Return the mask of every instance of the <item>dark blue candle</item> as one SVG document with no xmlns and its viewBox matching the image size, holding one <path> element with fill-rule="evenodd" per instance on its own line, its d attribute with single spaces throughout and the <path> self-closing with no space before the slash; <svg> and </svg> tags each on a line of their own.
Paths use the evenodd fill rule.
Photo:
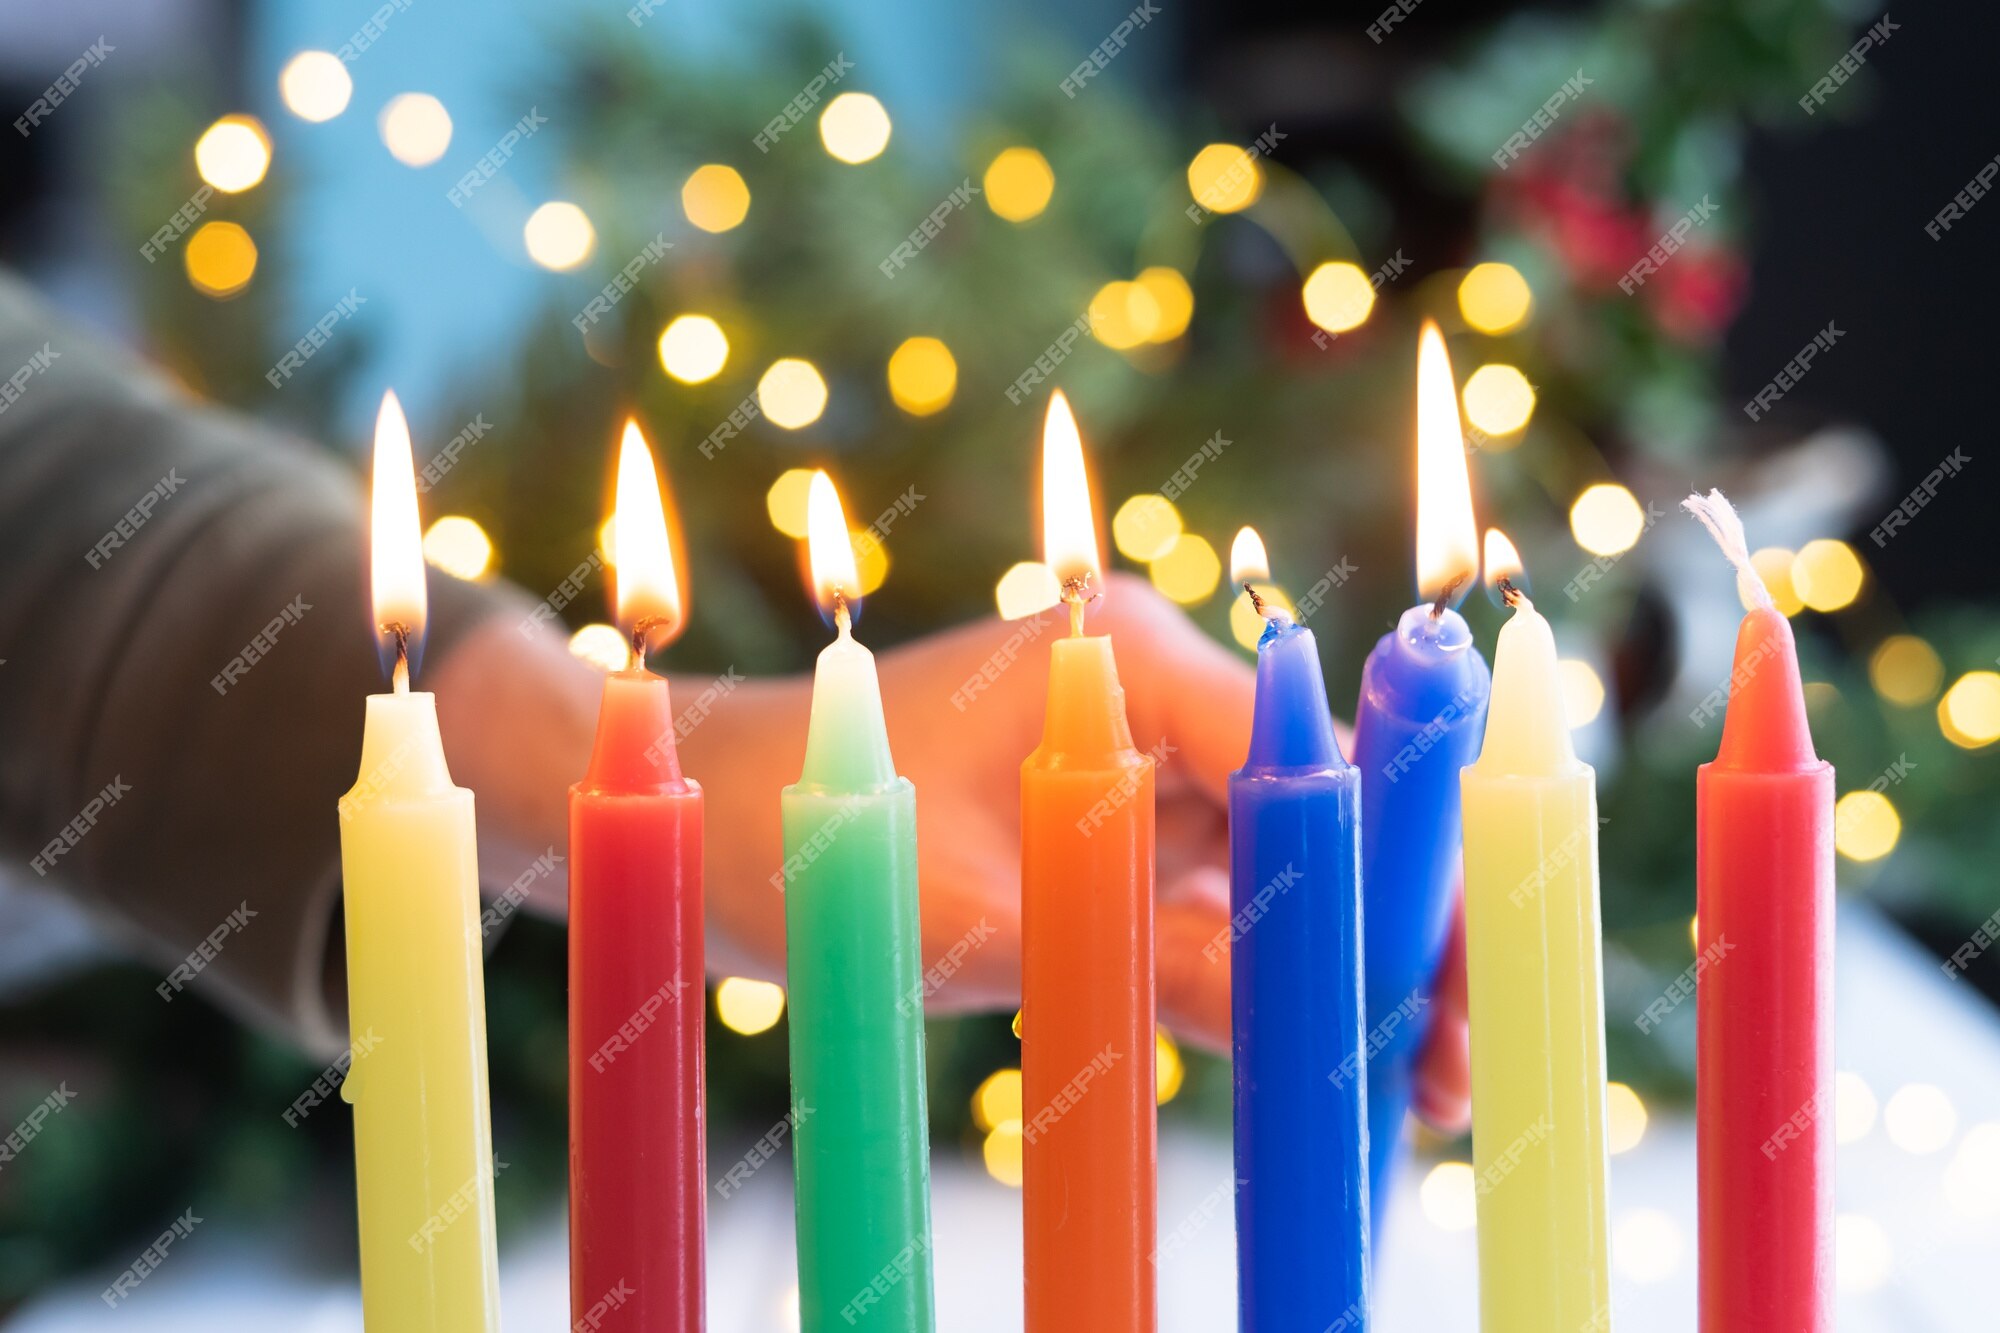
<svg viewBox="0 0 2000 1333">
<path fill-rule="evenodd" d="M 1231 975 L 1239 1309 L 1242 1333 L 1366 1329 L 1369 1237 L 1361 963 L 1360 776 L 1337 747 L 1314 635 L 1278 611 L 1263 607 L 1271 620 L 1259 646 L 1253 729 L 1247 760 L 1229 784 L 1232 873 Z"/>
<path fill-rule="evenodd" d="M 1372 1217 L 1379 1237 L 1405 1119 L 1412 1100 L 1415 1062 L 1430 1020 L 1433 983 L 1445 946 L 1460 858 L 1459 773 L 1477 754 L 1490 687 L 1490 673 L 1465 621 L 1449 608 L 1478 577 L 1478 545 L 1457 397 L 1442 335 L 1427 321 L 1420 341 L 1417 382 L 1417 564 L 1419 592 L 1427 604 L 1407 610 L 1393 631 L 1383 636 L 1365 662 L 1355 729 L 1354 760 L 1362 779 L 1366 1021 Z"/>
</svg>

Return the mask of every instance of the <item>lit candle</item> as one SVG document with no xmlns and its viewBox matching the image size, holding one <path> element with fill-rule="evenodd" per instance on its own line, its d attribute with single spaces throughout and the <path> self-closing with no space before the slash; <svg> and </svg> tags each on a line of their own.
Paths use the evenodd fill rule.
<svg viewBox="0 0 2000 1333">
<path fill-rule="evenodd" d="M 935 1326 L 914 787 L 893 768 L 874 656 L 851 636 L 860 601 L 852 541 L 838 495 L 825 472 L 815 473 L 808 496 L 808 539 L 814 594 L 838 635 L 818 657 L 802 777 L 782 793 L 790 1049 L 795 1147 L 797 1257 L 803 1333 L 858 1327 L 888 1333 L 927 1333 Z"/>
<path fill-rule="evenodd" d="M 1521 588 L 1519 559 L 1502 533 L 1487 533 L 1486 576 L 1513 611 L 1496 644 L 1491 702 L 1479 758 L 1463 772 L 1466 933 L 1482 1333 L 1601 1333 L 1608 1327 L 1609 1291 L 1602 982 L 1594 772 L 1576 757 L 1564 712 L 1553 634 Z"/>
<path fill-rule="evenodd" d="M 1421 604 L 1404 613 L 1394 630 L 1381 638 L 1365 663 L 1352 750 L 1362 780 L 1366 1011 L 1367 1020 L 1371 1222 L 1379 1238 L 1437 975 L 1450 925 L 1460 840 L 1459 772 L 1476 751 L 1491 678 L 1466 622 L 1452 609 L 1476 581 L 1479 550 L 1457 396 L 1442 334 L 1427 321 L 1420 337 L 1416 402 L 1416 568 Z"/>
<path fill-rule="evenodd" d="M 1718 756 L 1697 773 L 1698 959 L 1710 960 L 1697 991 L 1697 1123 L 1700 1329 L 1705 1333 L 1750 1333 L 1776 1329 L 1821 1333 L 1834 1327 L 1831 1286 L 1834 1153 L 1832 1082 L 1834 900 L 1834 771 L 1814 754 L 1792 630 L 1753 568 L 1741 521 L 1719 491 L 1682 502 L 1710 529 L 1737 570 L 1739 585 L 1752 608 L 1741 621 Z"/>
<path fill-rule="evenodd" d="M 1232 546 L 1232 580 L 1243 585 L 1267 625 L 1259 643 L 1253 726 L 1246 764 L 1229 781 L 1232 906 L 1230 944 L 1239 1317 L 1241 1333 L 1278 1333 L 1335 1328 L 1361 1333 L 1368 1327 L 1368 1213 L 1363 1016 L 1359 774 L 1337 747 L 1315 636 L 1254 589 L 1270 575 L 1263 542 L 1246 526 Z"/>
<path fill-rule="evenodd" d="M 645 654 L 673 639 L 684 625 L 684 599 L 653 458 L 635 422 L 626 422 L 619 452 L 612 545 L 616 619 L 632 639 L 632 664 L 605 679 L 595 744 L 586 775 L 570 791 L 569 918 L 570 1277 L 573 1318 L 580 1320 L 612 1292 L 622 1292 L 619 1318 L 649 1330 L 695 1333 L 704 1323 L 705 1158 L 704 1151 L 702 793 L 680 770 L 669 683 L 646 669 Z"/>
<path fill-rule="evenodd" d="M 1147 1260 L 1156 1234 L 1156 1012 L 1154 962 L 1154 764 L 1133 743 L 1109 638 L 1083 634 L 1086 607 L 1098 594 L 1102 568 L 1080 438 L 1066 398 L 1052 395 L 1043 438 L 1044 553 L 1069 609 L 1072 635 L 1053 644 L 1043 741 L 1022 767 L 1022 812 L 1024 1204 L 1026 1333 L 1150 1333 L 1155 1326 L 1155 1272 Z"/>
<path fill-rule="evenodd" d="M 386 661 L 393 659 L 393 693 L 368 696 L 359 779 L 340 803 L 350 1031 L 378 1036 L 366 1059 L 355 1062 L 341 1090 L 353 1108 L 364 1321 L 369 1329 L 462 1333 L 498 1329 L 497 1257 L 473 793 L 452 784 L 443 753 L 433 695 L 408 688 L 420 651 L 427 599 L 410 436 L 394 393 L 383 400 L 376 430 L 371 521 L 373 608 Z"/>
</svg>

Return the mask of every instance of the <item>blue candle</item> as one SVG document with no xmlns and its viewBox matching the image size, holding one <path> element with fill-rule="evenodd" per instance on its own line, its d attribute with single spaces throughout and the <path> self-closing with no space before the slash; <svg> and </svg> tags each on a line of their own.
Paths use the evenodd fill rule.
<svg viewBox="0 0 2000 1333">
<path fill-rule="evenodd" d="M 1443 340 L 1435 324 L 1426 321 L 1420 341 L 1417 383 L 1417 560 L 1419 589 L 1427 604 L 1413 608 L 1379 641 L 1364 665 L 1353 752 L 1362 783 L 1367 1079 L 1372 1219 L 1378 1236 L 1413 1088 L 1415 1061 L 1429 1022 L 1433 982 L 1445 945 L 1460 854 L 1459 771 L 1476 757 L 1490 686 L 1490 673 L 1465 621 L 1449 607 L 1477 579 L 1478 547 L 1457 397 Z"/>
<path fill-rule="evenodd" d="M 1360 775 L 1338 749 L 1314 635 L 1277 608 L 1258 602 L 1269 623 L 1259 644 L 1253 730 L 1246 762 L 1229 783 L 1233 911 L 1230 938 L 1239 1308 L 1242 1333 L 1366 1329 L 1369 1240 L 1361 962 Z M 1261 567 L 1261 544 L 1247 527 L 1238 537 L 1232 565 L 1246 578 L 1246 547 L 1254 546 Z"/>
</svg>

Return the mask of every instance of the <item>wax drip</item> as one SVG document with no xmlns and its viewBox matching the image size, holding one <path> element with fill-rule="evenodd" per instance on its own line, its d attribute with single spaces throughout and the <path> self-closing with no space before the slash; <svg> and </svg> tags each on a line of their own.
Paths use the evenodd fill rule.
<svg viewBox="0 0 2000 1333">
<path fill-rule="evenodd" d="M 1752 562 L 1745 530 L 1738 513 L 1718 489 L 1712 489 L 1705 498 L 1695 493 L 1682 501 L 1682 506 L 1701 522 L 1718 544 L 1736 572 L 1740 591 L 1754 607 L 1774 610 L 1774 599 Z"/>
</svg>

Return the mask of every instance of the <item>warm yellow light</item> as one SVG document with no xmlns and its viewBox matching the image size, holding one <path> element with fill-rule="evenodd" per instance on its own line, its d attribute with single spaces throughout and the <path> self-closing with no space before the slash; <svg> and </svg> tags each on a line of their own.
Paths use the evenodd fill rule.
<svg viewBox="0 0 2000 1333">
<path fill-rule="evenodd" d="M 1787 617 L 1795 615 L 1805 607 L 1793 585 L 1792 576 L 1794 553 L 1784 547 L 1761 548 L 1752 555 L 1753 568 L 1765 584 L 1777 609 Z M 1739 600 L 1747 611 L 1751 604 L 1744 599 L 1739 588 Z"/>
<path fill-rule="evenodd" d="M 828 474 L 822 470 L 815 470 L 810 481 L 807 508 L 808 546 L 813 595 L 823 613 L 831 615 L 839 601 L 854 601 L 861 595 L 855 551 L 840 498 Z"/>
<path fill-rule="evenodd" d="M 871 595 L 883 585 L 889 572 L 890 562 L 885 542 L 871 531 L 863 529 L 853 531 L 850 535 L 857 570 L 858 596 L 864 598 Z"/>
<path fill-rule="evenodd" d="M 1042 498 L 1044 562 L 1061 585 L 1078 584 L 1101 596 L 1104 582 L 1090 488 L 1079 431 L 1067 397 L 1058 389 L 1052 395 L 1045 421 L 1043 448 Z"/>
<path fill-rule="evenodd" d="M 1461 281 L 1457 295 L 1460 310 L 1467 323 L 1482 334 L 1499 335 L 1512 331 L 1527 319 L 1532 305 L 1532 294 L 1524 277 L 1511 264 L 1487 262 L 1474 266 Z"/>
<path fill-rule="evenodd" d="M 1664 1281 L 1678 1271 L 1683 1256 L 1684 1240 L 1680 1225 L 1667 1213 L 1652 1208 L 1637 1208 L 1622 1214 L 1616 1222 L 1611 1239 L 1611 1253 L 1614 1267 L 1623 1276 L 1638 1284 L 1648 1285 Z"/>
<path fill-rule="evenodd" d="M 655 650 L 674 639 L 685 625 L 684 601 L 661 485 L 652 453 L 634 421 L 628 419 L 623 430 L 617 467 L 613 558 L 616 617 L 627 635 L 643 635 L 648 649 Z"/>
<path fill-rule="evenodd" d="M 1023 1135 L 1021 1121 L 1009 1120 L 999 1124 L 984 1138 L 982 1156 L 986 1170 L 995 1180 L 1010 1187 L 1019 1188 L 1023 1180 Z"/>
<path fill-rule="evenodd" d="M 2000 1217 L 2000 1123 L 1989 1121 L 1975 1126 L 1967 1132 L 1944 1175 L 1946 1199 L 1955 1215 L 1969 1220 L 1982 1221 Z"/>
<path fill-rule="evenodd" d="M 1156 1037 L 1156 1104 L 1164 1105 L 1174 1099 L 1184 1084 L 1185 1067 L 1177 1042 L 1165 1028 L 1159 1028 Z"/>
<path fill-rule="evenodd" d="M 1479 367 L 1468 380 L 1463 391 L 1466 416 L 1473 426 L 1490 435 L 1508 435 L 1523 429 L 1531 419 L 1536 403 L 1535 391 L 1519 368 L 1503 363 L 1494 363 Z"/>
<path fill-rule="evenodd" d="M 1848 543 L 1832 539 L 1818 539 L 1807 543 L 1799 552 L 1793 563 L 1792 582 L 1797 594 L 1807 607 L 1825 613 L 1837 611 L 1853 603 L 1862 588 L 1864 573 L 1859 557 Z"/>
<path fill-rule="evenodd" d="M 1230 611 L 1230 626 L 1232 637 L 1238 645 L 1248 650 L 1255 651 L 1269 622 L 1256 609 L 1255 605 L 1247 592 L 1238 591 L 1234 595 Z M 1268 607 L 1277 607 L 1296 620 L 1297 608 L 1287 593 L 1276 584 L 1253 580 L 1252 585 Z"/>
<path fill-rule="evenodd" d="M 972 1112 L 975 1123 L 980 1130 L 989 1132 L 1001 1123 L 1010 1120 L 1018 1122 L 1023 1119 L 1022 1071 L 1016 1067 L 996 1070 L 982 1082 L 972 1097 Z"/>
<path fill-rule="evenodd" d="M 1156 300 L 1146 288 L 1135 282 L 1117 280 L 1105 284 L 1093 297 L 1088 308 L 1091 332 L 1099 341 L 1116 350 L 1126 350 L 1148 341 L 1161 326 L 1161 313 Z"/>
<path fill-rule="evenodd" d="M 1606 699 L 1606 686 L 1590 663 L 1577 659 L 1563 659 L 1558 664 L 1559 683 L 1568 724 L 1573 729 L 1581 728 L 1593 722 L 1600 714 Z"/>
<path fill-rule="evenodd" d="M 1221 560 L 1212 545 L 1204 537 L 1184 532 L 1168 552 L 1151 563 L 1148 574 L 1154 586 L 1171 599 L 1184 605 L 1196 604 L 1211 597 L 1220 583 L 1222 572 Z"/>
<path fill-rule="evenodd" d="M 425 93 L 405 93 L 392 98 L 384 107 L 378 119 L 378 131 L 393 157 L 406 165 L 420 168 L 436 162 L 449 147 L 453 130 L 450 115 L 437 98 Z"/>
<path fill-rule="evenodd" d="M 1151 266 L 1142 271 L 1137 278 L 1137 284 L 1153 302 L 1156 312 L 1156 321 L 1149 338 L 1153 342 L 1166 343 L 1178 338 L 1186 331 L 1194 310 L 1193 293 L 1186 279 L 1177 269 L 1166 266 Z"/>
<path fill-rule="evenodd" d="M 658 343 L 658 353 L 663 369 L 674 379 L 687 384 L 698 384 L 713 379 L 726 365 L 729 353 L 728 339 L 715 320 L 705 315 L 684 314 L 669 322 L 661 334 Z"/>
<path fill-rule="evenodd" d="M 905 340 L 891 355 L 887 368 L 887 378 L 892 398 L 901 409 L 913 416 L 927 416 L 942 410 L 953 400 L 957 381 L 957 365 L 951 351 L 940 339 L 928 336 L 916 336 Z"/>
<path fill-rule="evenodd" d="M 615 626 L 599 622 L 582 626 L 569 637 L 568 650 L 573 657 L 606 672 L 623 671 L 631 665 L 631 650 L 629 638 Z"/>
<path fill-rule="evenodd" d="M 882 104 L 872 95 L 858 92 L 846 92 L 833 99 L 822 114 L 819 124 L 820 135 L 827 152 L 838 160 L 851 164 L 862 164 L 876 157 L 886 148 L 892 133 L 891 121 Z"/>
<path fill-rule="evenodd" d="M 1637 1147 L 1643 1139 L 1649 1122 L 1649 1114 L 1637 1092 L 1625 1083 L 1613 1081 L 1606 1084 L 1607 1147 L 1610 1154 L 1618 1155 Z"/>
<path fill-rule="evenodd" d="M 1920 705 L 1935 697 L 1943 680 L 1944 667 L 1938 655 L 1924 639 L 1911 635 L 1896 635 L 1885 639 L 1871 656 L 1869 670 L 1874 689 L 1887 701 L 1905 707 Z"/>
<path fill-rule="evenodd" d="M 1478 534 L 1473 514 L 1470 482 L 1457 396 L 1443 335 L 1435 322 L 1426 320 L 1421 331 L 1418 360 L 1416 404 L 1417 499 L 1416 554 L 1417 583 L 1423 600 L 1432 601 L 1451 586 L 1453 602 L 1470 589 L 1479 569 Z"/>
<path fill-rule="evenodd" d="M 537 208 L 529 217 L 524 227 L 524 240 L 530 258 L 540 266 L 555 271 L 571 270 L 583 263 L 594 250 L 596 237 L 593 225 L 580 207 L 568 201 L 550 201 Z"/>
<path fill-rule="evenodd" d="M 1375 299 L 1375 291 L 1368 274 L 1352 262 L 1338 261 L 1319 264 L 1303 283 L 1302 297 L 1305 310 L 1312 322 L 1328 332 L 1342 333 L 1358 327 L 1369 318 Z"/>
<path fill-rule="evenodd" d="M 1033 219 L 1043 212 L 1051 199 L 1055 183 L 1053 171 L 1044 155 L 1032 148 L 1016 146 L 1005 149 L 989 164 L 983 178 L 983 192 L 989 208 L 998 216 L 1011 222 L 1020 223 Z"/>
<path fill-rule="evenodd" d="M 1187 180 L 1191 194 L 1196 202 L 1216 213 L 1234 213 L 1250 206 L 1260 196 L 1263 186 L 1263 173 L 1256 157 L 1240 146 L 1216 142 L 1206 146 L 1197 153 L 1187 169 Z"/>
<path fill-rule="evenodd" d="M 2000 740 L 2000 674 L 1990 671 L 1975 671 L 1960 677 L 1945 694 L 1938 707 L 1939 726 L 1946 738 L 1963 749 L 1978 749 Z"/>
<path fill-rule="evenodd" d="M 411 438 L 405 416 L 394 391 L 387 391 L 379 410 L 374 443 L 371 492 L 371 603 L 377 627 L 399 626 L 411 641 L 420 640 L 427 614 L 427 592 Z"/>
<path fill-rule="evenodd" d="M 773 526 L 786 535 L 796 540 L 804 540 L 808 534 L 808 503 L 815 471 L 804 468 L 792 468 L 781 474 L 766 492 L 767 511 Z"/>
<path fill-rule="evenodd" d="M 1168 552 L 1183 530 L 1182 518 L 1173 504 L 1162 495 L 1150 493 L 1131 496 L 1122 503 L 1114 515 L 1112 524 L 1114 543 L 1121 554 L 1134 561 L 1145 562 L 1156 559 Z"/>
<path fill-rule="evenodd" d="M 284 67 L 280 76 L 280 91 L 285 104 L 294 114 L 307 121 L 317 123 L 326 121 L 340 114 L 347 106 L 351 97 L 353 84 L 344 62 L 331 52 L 310 50 L 295 55 Z"/>
<path fill-rule="evenodd" d="M 1835 811 L 1835 848 L 1843 855 L 1857 862 L 1874 861 L 1888 854 L 1898 842 L 1901 828 L 1900 818 L 1888 797 L 1879 791 L 1857 790 L 1846 794 L 1837 801 Z"/>
<path fill-rule="evenodd" d="M 1883 1122 L 1887 1136 L 1896 1147 L 1913 1155 L 1927 1155 L 1939 1151 L 1950 1143 L 1956 1131 L 1957 1111 L 1949 1097 L 1940 1087 L 1926 1083 L 1914 1083 L 1903 1086 L 1891 1096 L 1883 1110 Z"/>
<path fill-rule="evenodd" d="M 809 425 L 821 416 L 827 401 L 827 387 L 817 368 L 809 361 L 798 358 L 782 358 L 771 365 L 759 380 L 757 394 L 760 407 L 765 417 L 780 428 L 796 430 Z"/>
<path fill-rule="evenodd" d="M 424 535 L 422 546 L 424 555 L 429 564 L 460 580 L 475 581 L 482 577 L 491 566 L 493 547 L 483 528 L 474 520 L 466 516 L 446 515 L 434 521 Z"/>
<path fill-rule="evenodd" d="M 218 119 L 198 139 L 194 152 L 197 169 L 203 180 L 216 189 L 229 193 L 238 193 L 252 188 L 264 178 L 271 161 L 271 142 L 265 129 L 257 118 L 235 113 Z"/>
<path fill-rule="evenodd" d="M 205 222 L 189 240 L 185 248 L 184 263 L 191 284 L 205 295 L 219 299 L 235 295 L 248 286 L 256 270 L 259 254 L 254 241 L 246 230 L 235 222 L 217 221 Z"/>
<path fill-rule="evenodd" d="M 1895 1268 L 1893 1247 L 1885 1230 L 1873 1218 L 1858 1214 L 1839 1214 L 1835 1220 L 1835 1289 L 1842 1294 L 1856 1294 L 1878 1290 L 1890 1280 Z"/>
<path fill-rule="evenodd" d="M 740 977 L 728 977 L 716 986 L 715 1001 L 717 1016 L 724 1026 L 742 1035 L 754 1035 L 771 1029 L 783 1014 L 786 998 L 785 989 L 773 983 Z"/>
<path fill-rule="evenodd" d="M 713 233 L 727 232 L 742 223 L 750 205 L 751 196 L 743 177 L 732 167 L 721 164 L 705 164 L 694 171 L 684 183 L 681 194 L 683 208 L 690 222 L 699 229 Z"/>
<path fill-rule="evenodd" d="M 1874 1124 L 1878 1113 L 1878 1103 L 1872 1088 L 1862 1076 L 1855 1072 L 1842 1070 L 1835 1075 L 1835 1136 L 1838 1144 L 1856 1143 L 1866 1136 Z"/>
<path fill-rule="evenodd" d="M 1003 619 L 1012 620 L 1026 618 L 1056 606 L 1062 597 L 1059 582 L 1046 564 L 1036 561 L 1016 563 L 997 581 L 995 593 L 998 612 Z"/>
<path fill-rule="evenodd" d="M 1427 1173 L 1420 1187 L 1420 1207 L 1426 1219 L 1439 1229 L 1447 1231 L 1470 1230 L 1476 1223 L 1476 1179 L 1472 1167 L 1466 1162 L 1449 1161 L 1438 1163 Z"/>
<path fill-rule="evenodd" d="M 1518 589 L 1525 579 L 1524 563 L 1514 543 L 1498 528 L 1489 528 L 1484 535 L 1481 579 L 1489 590 L 1496 590 L 1504 579 Z"/>
<path fill-rule="evenodd" d="M 1232 541 L 1230 559 L 1230 580 L 1233 585 L 1266 581 L 1270 578 L 1270 563 L 1266 545 L 1254 527 L 1246 525 L 1239 530 Z"/>
<path fill-rule="evenodd" d="M 1618 483 L 1597 483 L 1586 488 L 1573 503 L 1570 513 L 1570 528 L 1579 545 L 1596 555 L 1617 555 L 1635 546 L 1644 531 L 1646 516 L 1643 508 L 1629 489 Z"/>
</svg>

